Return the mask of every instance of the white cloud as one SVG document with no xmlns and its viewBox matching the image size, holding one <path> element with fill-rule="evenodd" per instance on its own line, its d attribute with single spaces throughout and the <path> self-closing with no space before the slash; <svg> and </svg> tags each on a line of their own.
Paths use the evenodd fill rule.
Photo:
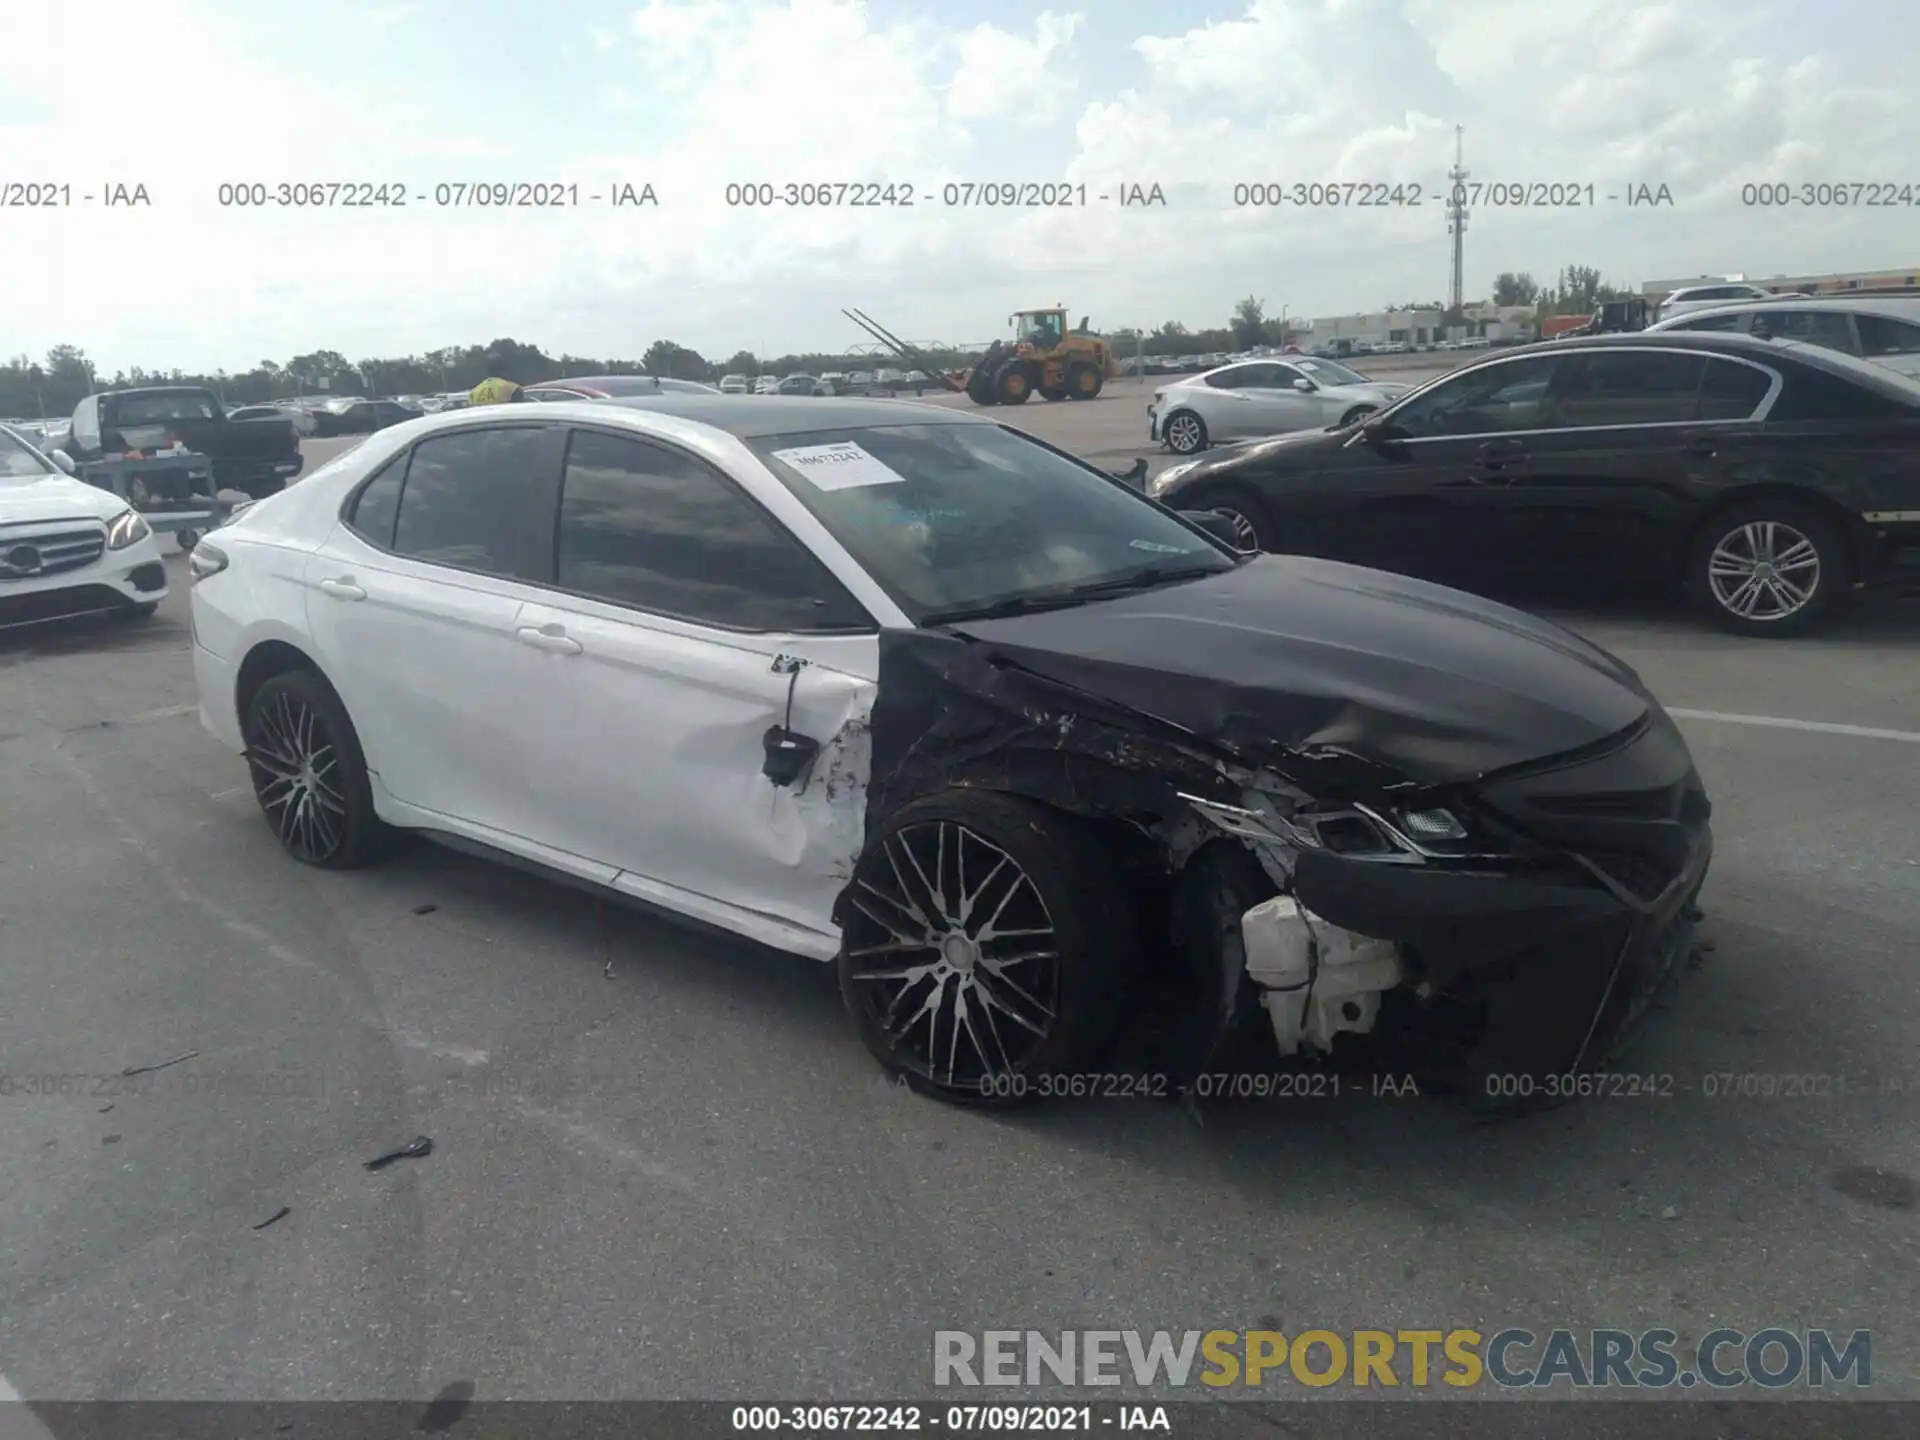
<svg viewBox="0 0 1920 1440">
<path fill-rule="evenodd" d="M 1672 187 L 1672 211 L 1478 206 L 1468 235 L 1468 284 L 1483 290 L 1496 271 L 1591 263 L 1621 282 L 1708 271 L 1833 270 L 1915 263 L 1914 209 L 1757 212 L 1739 205 L 1740 186 L 1759 180 L 1907 180 L 1920 139 L 1901 50 L 1843 26 L 1811 31 L 1777 0 L 1558 0 L 1264 0 L 1143 35 L 1118 29 L 1119 7 L 1062 7 L 1009 27 L 927 0 L 918 12 L 841 0 L 647 0 L 617 26 L 551 15 L 532 38 L 520 126 L 477 126 L 467 105 L 435 99 L 460 72 L 420 27 L 388 27 L 382 35 L 382 68 L 312 61 L 280 36 L 275 12 L 207 0 L 98 0 L 86 7 L 16 7 L 0 57 L 0 155 L 32 157 L 0 178 L 146 182 L 151 210 L 13 213 L 0 228 L 0 270 L 11 276 L 5 348 L 80 342 L 107 363 L 237 364 L 313 346 L 380 354 L 512 332 L 572 351 L 634 355 L 661 334 L 706 350 L 823 345 L 853 334 L 837 309 L 858 304 L 912 338 L 984 339 L 1011 309 L 1057 298 L 1107 324 L 1222 318 L 1240 294 L 1320 315 L 1444 292 L 1449 258 L 1439 195 L 1460 123 L 1475 181 L 1593 183 L 1600 197 L 1635 181 Z M 430 192 L 433 180 L 528 170 L 602 194 L 610 182 L 654 185 L 658 209 L 494 212 L 412 203 L 405 212 L 241 211 L 216 203 L 221 181 L 371 178 L 370 168 Z M 1122 185 L 1163 188 L 1167 209 L 960 210 L 940 204 L 944 183 L 1062 179 L 1111 195 Z M 1401 208 L 1235 207 L 1235 184 L 1376 181 L 1418 186 L 1425 203 Z M 912 209 L 728 206 L 728 184 L 860 182 L 912 188 Z M 97 49 L 100 34 L 167 82 L 164 127 L 146 87 L 76 85 L 51 57 Z M 160 289 L 102 287 L 132 257 L 168 279 Z M 558 137 L 593 133 L 593 153 Z M 441 85 L 394 83 L 416 71 Z"/>
<path fill-rule="evenodd" d="M 1067 107 L 1068 88 L 1049 74 L 1050 61 L 1070 43 L 1085 21 L 1081 14 L 1060 15 L 1049 11 L 1036 16 L 1031 37 L 1023 37 L 986 22 L 979 25 L 958 40 L 960 63 L 947 87 L 948 113 L 962 121 L 1009 120 L 1028 125 L 1043 125 L 1057 119 Z"/>
</svg>

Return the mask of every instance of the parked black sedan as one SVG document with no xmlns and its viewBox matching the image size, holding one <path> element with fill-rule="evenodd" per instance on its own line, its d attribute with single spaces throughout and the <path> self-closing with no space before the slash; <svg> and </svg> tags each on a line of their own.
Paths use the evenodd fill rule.
<svg viewBox="0 0 1920 1440">
<path fill-rule="evenodd" d="M 1804 633 L 1860 588 L 1903 585 L 1920 578 L 1920 382 L 1824 348 L 1744 336 L 1677 332 L 1584 338 L 1522 348 L 1452 371 L 1357 425 L 1279 437 L 1165 470 L 1149 486 L 1152 497 L 1180 509 L 1225 511 L 1248 548 L 1345 560 L 1479 590 L 1546 578 L 1600 580 L 1630 589 L 1678 583 L 1705 614 L 1738 634 L 1781 635 Z"/>
</svg>

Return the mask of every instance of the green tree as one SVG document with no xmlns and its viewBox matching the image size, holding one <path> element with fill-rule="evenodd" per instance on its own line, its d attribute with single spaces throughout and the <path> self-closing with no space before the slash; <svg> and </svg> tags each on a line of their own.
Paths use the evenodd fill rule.
<svg viewBox="0 0 1920 1440">
<path fill-rule="evenodd" d="M 726 362 L 725 369 L 727 373 L 744 375 L 750 378 L 760 374 L 760 362 L 750 351 L 742 350 L 733 354 Z"/>
<path fill-rule="evenodd" d="M 1501 272 L 1494 280 L 1492 299 L 1495 306 L 1532 306 L 1540 299 L 1541 288 L 1528 272 Z"/>
<path fill-rule="evenodd" d="M 1250 348 L 1263 342 L 1266 336 L 1264 302 L 1250 295 L 1237 303 L 1229 326 L 1240 348 Z"/>
</svg>

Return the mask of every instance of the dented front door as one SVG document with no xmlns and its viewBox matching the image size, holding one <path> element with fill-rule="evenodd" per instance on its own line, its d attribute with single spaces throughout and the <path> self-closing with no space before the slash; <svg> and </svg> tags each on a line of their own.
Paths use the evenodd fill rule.
<svg viewBox="0 0 1920 1440">
<path fill-rule="evenodd" d="M 620 870 L 619 887 L 775 945 L 830 956 L 839 943 L 830 912 L 861 845 L 868 764 L 866 725 L 875 689 L 878 641 L 871 635 L 763 636 L 709 628 L 569 596 L 559 604 L 527 604 L 516 621 L 527 635 L 523 677 L 541 703 L 528 761 L 539 811 L 552 831 L 543 842 Z"/>
</svg>

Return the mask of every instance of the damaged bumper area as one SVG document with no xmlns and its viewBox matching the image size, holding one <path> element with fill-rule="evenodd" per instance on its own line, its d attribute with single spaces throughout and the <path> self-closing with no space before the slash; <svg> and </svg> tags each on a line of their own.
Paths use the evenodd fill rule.
<svg viewBox="0 0 1920 1440">
<path fill-rule="evenodd" d="M 1333 1054 L 1342 1035 L 1369 1035 L 1379 1050 L 1479 1099 L 1534 1092 L 1543 1078 L 1592 1072 L 1610 1061 L 1667 978 L 1691 952 L 1697 898 L 1711 861 L 1710 807 L 1682 740 L 1657 709 L 1631 731 L 1587 752 L 1488 779 L 1436 806 L 1321 810 L 1268 789 L 1252 792 L 1245 807 L 1186 796 L 1210 826 L 1250 847 L 1281 892 L 1242 913 L 1239 938 L 1246 974 L 1283 1055 Z"/>
</svg>

